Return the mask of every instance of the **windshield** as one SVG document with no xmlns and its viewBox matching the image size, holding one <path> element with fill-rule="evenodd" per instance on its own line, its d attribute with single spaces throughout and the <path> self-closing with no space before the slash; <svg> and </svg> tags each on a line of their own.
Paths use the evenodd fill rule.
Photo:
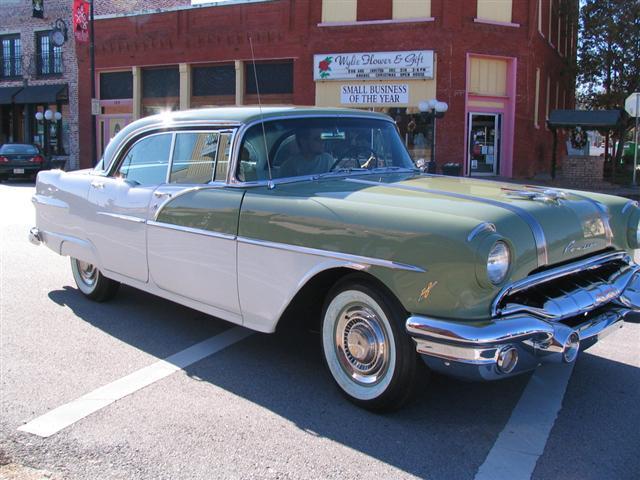
<svg viewBox="0 0 640 480">
<path fill-rule="evenodd" d="M 382 168 L 415 168 L 413 163 L 400 139 L 394 124 L 390 122 L 373 118 L 327 117 L 325 118 L 305 118 L 269 121 L 257 124 L 248 129 L 241 144 L 240 156 L 236 173 L 238 180 L 250 182 L 270 179 L 269 170 L 273 179 L 327 174 L 331 172 L 365 171 Z"/>
<path fill-rule="evenodd" d="M 6 144 L 1 146 L 0 147 L 0 154 L 25 154 L 34 155 L 39 153 L 37 148 L 35 146 L 26 144 Z"/>
</svg>

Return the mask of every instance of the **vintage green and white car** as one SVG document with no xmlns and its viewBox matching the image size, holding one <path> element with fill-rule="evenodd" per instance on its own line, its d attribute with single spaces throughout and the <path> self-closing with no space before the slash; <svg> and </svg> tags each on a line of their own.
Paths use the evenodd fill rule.
<svg viewBox="0 0 640 480">
<path fill-rule="evenodd" d="M 388 409 L 404 403 L 414 385 L 419 355 L 432 370 L 463 378 L 486 380 L 504 378 L 530 370 L 547 361 L 574 362 L 578 353 L 621 324 L 626 315 L 640 307 L 640 277 L 633 257 L 640 244 L 640 209 L 634 201 L 610 196 L 424 174 L 415 168 L 390 117 L 379 114 L 347 109 L 282 108 L 227 108 L 186 111 L 144 118 L 127 126 L 111 141 L 96 169 L 72 172 L 40 171 L 34 198 L 38 223 L 30 232 L 30 239 L 68 257 L 80 292 L 97 301 L 110 299 L 121 282 L 260 332 L 274 332 L 285 312 L 303 321 L 318 321 L 325 362 L 339 388 L 355 403 L 371 409 Z"/>
</svg>

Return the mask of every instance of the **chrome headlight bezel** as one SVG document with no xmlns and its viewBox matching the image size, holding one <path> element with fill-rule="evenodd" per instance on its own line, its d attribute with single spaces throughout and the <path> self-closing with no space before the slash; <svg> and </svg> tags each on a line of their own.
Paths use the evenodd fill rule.
<svg viewBox="0 0 640 480">
<path fill-rule="evenodd" d="M 490 249 L 487 258 L 486 263 L 487 279 L 494 285 L 499 285 L 503 283 L 507 277 L 511 267 L 512 255 L 508 243 L 502 240 L 497 240 Z"/>
<path fill-rule="evenodd" d="M 627 240 L 629 245 L 631 249 L 640 249 L 640 208 L 634 208 L 628 220 L 627 235 Z"/>
<path fill-rule="evenodd" d="M 496 287 L 502 287 L 508 280 L 513 270 L 514 260 L 516 257 L 515 248 L 512 242 L 498 233 L 493 233 L 488 235 L 484 236 L 477 246 L 476 255 L 476 278 L 479 284 L 484 288 L 493 289 Z M 496 244 L 506 246 L 508 253 L 508 261 L 505 268 L 502 269 L 500 278 L 490 274 L 490 270 L 494 268 L 495 264 L 491 266 L 491 254 L 496 247 Z"/>
</svg>

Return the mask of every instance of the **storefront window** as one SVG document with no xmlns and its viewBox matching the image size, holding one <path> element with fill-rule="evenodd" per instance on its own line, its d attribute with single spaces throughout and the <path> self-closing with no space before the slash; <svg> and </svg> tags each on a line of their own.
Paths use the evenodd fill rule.
<svg viewBox="0 0 640 480">
<path fill-rule="evenodd" d="M 32 118 L 32 142 L 40 147 L 47 155 L 65 155 L 68 148 L 68 139 L 64 135 L 68 136 L 68 131 L 62 119 L 63 117 L 62 108 L 55 104 L 44 105 L 43 104 L 34 106 Z M 59 111 L 61 115 L 56 115 Z"/>
<path fill-rule="evenodd" d="M 395 120 L 404 143 L 412 159 L 415 163 L 419 160 L 429 161 L 431 157 L 431 153 L 433 141 L 432 117 L 419 112 L 417 108 L 376 108 L 375 111 L 379 111 L 390 116 Z"/>
<path fill-rule="evenodd" d="M 142 72 L 143 94 L 143 113 L 145 116 L 179 109 L 179 71 L 177 67 L 169 67 L 167 68 L 144 69 Z"/>
</svg>

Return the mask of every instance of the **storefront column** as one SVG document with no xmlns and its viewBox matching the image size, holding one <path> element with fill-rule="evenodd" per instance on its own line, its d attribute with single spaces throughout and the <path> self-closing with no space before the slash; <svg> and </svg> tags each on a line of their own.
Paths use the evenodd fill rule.
<svg viewBox="0 0 640 480">
<path fill-rule="evenodd" d="M 132 115 L 134 121 L 142 117 L 142 72 L 140 67 L 134 66 L 132 67 L 133 87 L 133 96 Z"/>
<path fill-rule="evenodd" d="M 180 91 L 180 104 L 179 106 L 180 110 L 186 110 L 190 108 L 191 104 L 192 83 L 191 80 L 191 65 L 182 62 L 179 66 L 180 83 L 179 87 Z"/>
<path fill-rule="evenodd" d="M 235 60 L 235 91 L 236 105 L 243 105 L 244 101 L 244 62 L 240 60 Z"/>
</svg>

